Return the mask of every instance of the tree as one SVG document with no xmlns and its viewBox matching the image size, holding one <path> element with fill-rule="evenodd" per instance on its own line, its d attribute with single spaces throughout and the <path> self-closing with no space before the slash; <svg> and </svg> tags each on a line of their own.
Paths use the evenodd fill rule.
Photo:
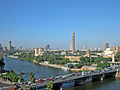
<svg viewBox="0 0 120 90">
<path fill-rule="evenodd" d="M 24 72 L 20 72 L 18 75 L 19 78 L 17 78 L 21 81 L 19 82 L 24 82 L 23 75 L 25 75 L 25 73 Z"/>
<path fill-rule="evenodd" d="M 0 73 L 3 72 L 4 72 L 4 66 L 5 64 L 3 60 L 2 56 L 0 56 Z"/>
<path fill-rule="evenodd" d="M 32 72 L 29 73 L 30 79 L 30 80 L 33 84 L 35 82 L 34 73 Z"/>
<path fill-rule="evenodd" d="M 68 67 L 69 68 L 74 68 L 74 65 L 73 64 L 69 64 Z"/>
<path fill-rule="evenodd" d="M 76 64 L 75 67 L 80 68 L 84 65 L 81 64 Z"/>
<path fill-rule="evenodd" d="M 0 56 L 0 60 L 3 60 L 2 56 Z"/>
<path fill-rule="evenodd" d="M 8 80 L 12 83 L 13 82 L 17 82 L 19 77 L 18 77 L 14 71 L 12 70 L 8 72 L 7 75 L 6 75 Z"/>
<path fill-rule="evenodd" d="M 22 76 L 26 74 L 23 72 L 21 72 L 17 75 Z"/>
<path fill-rule="evenodd" d="M 53 82 L 51 81 L 49 81 L 47 85 L 46 90 L 52 90 L 53 88 Z"/>
<path fill-rule="evenodd" d="M 105 63 L 98 63 L 97 66 L 98 68 L 105 69 L 105 68 L 110 66 L 111 65 L 107 62 L 103 62 Z"/>
</svg>

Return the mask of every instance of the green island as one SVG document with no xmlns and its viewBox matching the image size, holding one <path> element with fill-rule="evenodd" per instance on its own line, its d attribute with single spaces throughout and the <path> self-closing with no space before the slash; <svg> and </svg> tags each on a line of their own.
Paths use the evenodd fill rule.
<svg viewBox="0 0 120 90">
<path fill-rule="evenodd" d="M 54 54 L 56 53 L 54 52 L 45 51 L 42 56 L 34 56 L 34 53 L 32 52 L 26 53 L 22 53 L 19 55 L 14 55 L 17 56 L 19 59 L 24 60 L 25 60 L 36 63 L 37 64 L 47 61 L 49 64 L 64 65 L 64 66 L 67 65 L 67 67 L 71 69 L 71 68 L 75 68 L 79 69 L 83 66 L 90 66 L 94 64 L 95 66 L 96 64 L 97 69 L 105 69 L 105 68 L 110 66 L 109 62 L 112 61 L 112 58 L 105 58 L 101 56 L 94 57 L 88 58 L 90 57 L 84 57 L 81 55 L 83 55 L 86 53 L 83 51 L 84 52 L 80 51 L 81 52 L 77 51 L 75 51 L 80 53 L 81 54 L 78 54 L 82 57 L 80 57 L 80 61 L 71 61 L 68 59 L 66 59 L 64 55 L 60 55 L 58 52 L 58 54 Z M 76 63 L 77 64 L 72 64 L 72 63 Z M 74 56 L 78 56 L 78 55 L 74 55 Z"/>
</svg>

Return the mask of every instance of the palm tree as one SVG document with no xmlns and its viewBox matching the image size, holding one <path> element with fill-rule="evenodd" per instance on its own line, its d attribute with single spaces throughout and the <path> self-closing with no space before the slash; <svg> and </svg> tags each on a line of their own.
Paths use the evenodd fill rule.
<svg viewBox="0 0 120 90">
<path fill-rule="evenodd" d="M 32 72 L 29 73 L 30 79 L 30 80 L 33 84 L 35 82 L 34 73 Z"/>
<path fill-rule="evenodd" d="M 18 77 L 15 72 L 11 70 L 11 71 L 8 72 L 6 76 L 7 76 L 8 80 L 12 83 L 13 82 L 17 82 L 18 81 Z"/>
<path fill-rule="evenodd" d="M 20 76 L 26 75 L 25 74 L 25 73 L 23 71 L 18 74 Z"/>
<path fill-rule="evenodd" d="M 19 78 L 20 82 L 24 81 L 23 76 L 24 75 L 26 74 L 24 72 L 20 72 L 18 75 L 18 80 Z"/>
<path fill-rule="evenodd" d="M 2 56 L 0 56 L 0 73 L 3 72 L 4 72 L 4 66 L 5 64 L 3 60 Z"/>
<path fill-rule="evenodd" d="M 46 90 L 52 90 L 53 88 L 53 83 L 54 82 L 50 81 L 49 82 L 47 85 Z"/>
</svg>

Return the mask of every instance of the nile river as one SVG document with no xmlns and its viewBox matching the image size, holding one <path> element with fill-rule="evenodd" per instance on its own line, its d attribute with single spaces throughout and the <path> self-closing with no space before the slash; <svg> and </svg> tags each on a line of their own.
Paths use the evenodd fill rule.
<svg viewBox="0 0 120 90">
<path fill-rule="evenodd" d="M 50 67 L 37 65 L 33 63 L 30 62 L 17 59 L 10 58 L 4 57 L 5 67 L 6 70 L 13 70 L 17 73 L 21 72 L 22 71 L 23 71 L 27 74 L 24 77 L 24 79 L 29 79 L 29 72 L 34 72 L 35 76 L 36 79 L 41 78 L 45 78 L 53 76 L 64 75 L 69 73 L 73 73 L 72 72 L 59 69 Z M 64 85 L 64 89 L 67 90 L 120 90 L 120 79 L 112 78 L 108 79 L 107 79 L 101 82 L 101 81 L 92 82 L 86 83 L 88 84 L 73 87 L 74 84 L 68 84 Z"/>
</svg>

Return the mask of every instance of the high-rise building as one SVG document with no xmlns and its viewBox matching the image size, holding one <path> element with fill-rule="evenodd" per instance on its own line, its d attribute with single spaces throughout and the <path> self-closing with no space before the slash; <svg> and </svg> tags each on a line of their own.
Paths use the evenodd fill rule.
<svg viewBox="0 0 120 90">
<path fill-rule="evenodd" d="M 4 50 L 3 49 L 1 42 L 0 45 L 0 51 Z"/>
<path fill-rule="evenodd" d="M 72 36 L 72 53 L 76 52 L 75 51 L 75 33 L 73 31 Z"/>
<path fill-rule="evenodd" d="M 50 44 L 49 45 L 48 43 L 47 48 L 50 49 Z"/>
<path fill-rule="evenodd" d="M 87 49 L 87 45 L 85 43 L 84 48 L 85 52 Z"/>
<path fill-rule="evenodd" d="M 70 49 L 72 52 L 72 43 L 70 43 Z"/>
<path fill-rule="evenodd" d="M 20 50 L 22 50 L 22 46 L 20 46 Z"/>
<path fill-rule="evenodd" d="M 46 47 L 45 45 L 45 50 L 48 51 L 46 50 L 50 50 L 50 45 L 49 43 Z"/>
<path fill-rule="evenodd" d="M 14 51 L 14 47 L 11 45 L 11 41 L 9 41 L 8 47 L 8 51 Z"/>
<path fill-rule="evenodd" d="M 9 51 L 11 51 L 11 41 L 9 41 L 8 48 Z"/>
<path fill-rule="evenodd" d="M 41 56 L 43 54 L 44 50 L 44 48 L 35 48 L 35 56 Z"/>
<path fill-rule="evenodd" d="M 3 48 L 4 51 L 7 51 L 7 47 L 5 45 Z"/>
<path fill-rule="evenodd" d="M 1 42 L 0 45 L 0 56 L 3 55 L 3 48 Z"/>
<path fill-rule="evenodd" d="M 113 53 L 116 54 L 120 52 L 120 47 L 116 46 L 117 47 L 113 47 Z"/>
<path fill-rule="evenodd" d="M 104 45 L 104 49 L 105 51 L 108 47 L 109 49 L 109 44 L 107 43 L 105 43 Z"/>
</svg>

